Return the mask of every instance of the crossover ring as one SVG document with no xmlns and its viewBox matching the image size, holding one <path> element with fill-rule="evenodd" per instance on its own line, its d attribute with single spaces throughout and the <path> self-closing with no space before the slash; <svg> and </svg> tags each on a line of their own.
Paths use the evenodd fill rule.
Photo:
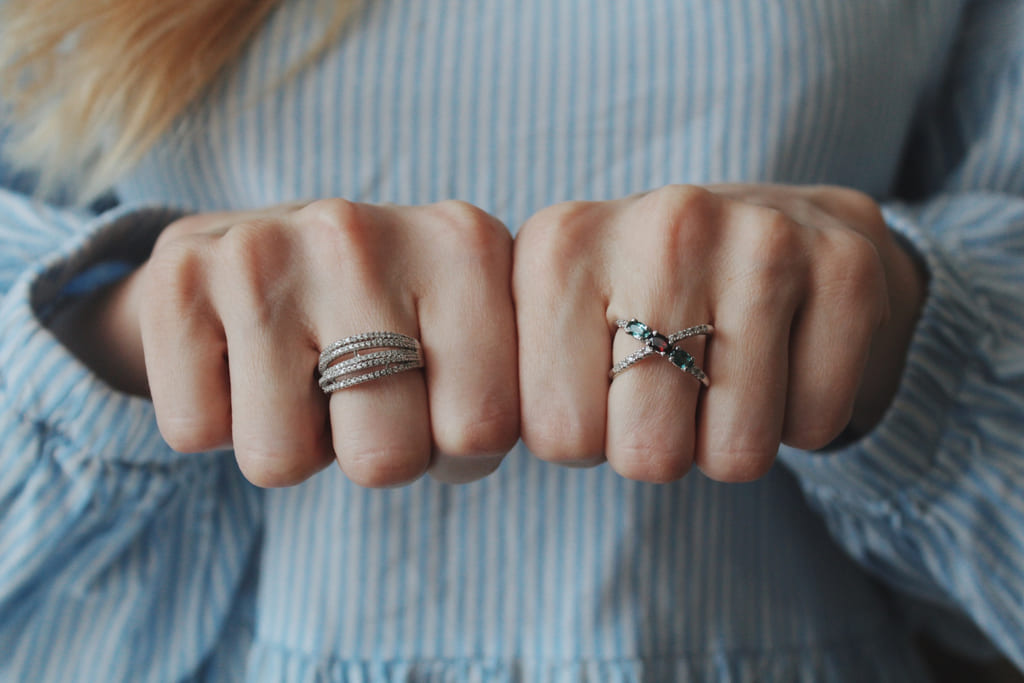
<svg viewBox="0 0 1024 683">
<path fill-rule="evenodd" d="M 691 354 L 677 345 L 680 341 L 694 336 L 711 335 L 714 330 L 711 324 L 696 325 L 666 336 L 634 318 L 629 320 L 621 319 L 616 321 L 616 326 L 642 343 L 642 347 L 624 358 L 614 365 L 609 372 L 609 378 L 613 379 L 632 366 L 651 355 L 656 355 L 666 358 L 672 365 L 696 378 L 705 386 L 709 386 L 709 379 L 703 370 L 695 364 L 695 360 Z"/>
<path fill-rule="evenodd" d="M 409 370 L 421 368 L 425 365 L 421 345 L 415 338 L 395 332 L 368 332 L 341 339 L 324 348 L 320 355 L 317 369 L 319 387 L 327 394 Z"/>
</svg>

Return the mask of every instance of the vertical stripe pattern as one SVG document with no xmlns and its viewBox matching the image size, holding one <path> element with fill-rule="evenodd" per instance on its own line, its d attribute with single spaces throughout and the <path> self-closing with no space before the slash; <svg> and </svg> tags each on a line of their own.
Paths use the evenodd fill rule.
<svg viewBox="0 0 1024 683">
<path fill-rule="evenodd" d="M 321 30 L 314 1 L 285 0 L 233 70 L 118 189 L 124 207 L 99 217 L 41 207 L 5 189 L 0 195 L 0 680 L 238 681 L 924 681 L 903 624 L 864 567 L 896 588 L 966 615 L 1020 666 L 1024 666 L 1024 507 L 1017 496 L 1024 474 L 1020 429 L 1024 406 L 1024 3 L 1015 1 L 663 0 L 629 4 L 610 0 L 370 0 L 323 58 L 261 98 L 267 75 L 300 58 Z M 832 183 L 857 187 L 883 200 L 886 218 L 928 261 L 931 290 L 895 405 L 875 433 L 835 455 L 783 451 L 785 465 L 755 484 L 726 487 L 694 474 L 675 484 L 652 486 L 623 480 L 606 467 L 575 471 L 545 464 L 517 445 L 495 475 L 457 488 L 426 479 L 397 490 L 361 490 L 333 468 L 290 490 L 257 491 L 243 481 L 228 453 L 178 455 L 161 442 L 149 404 L 113 393 L 58 346 L 42 322 L 67 285 L 100 261 L 143 259 L 159 229 L 178 214 L 153 203 L 193 210 L 236 209 L 316 196 L 417 205 L 453 197 L 477 204 L 515 229 L 535 211 L 565 199 L 613 199 L 670 183 L 721 181 Z"/>
</svg>

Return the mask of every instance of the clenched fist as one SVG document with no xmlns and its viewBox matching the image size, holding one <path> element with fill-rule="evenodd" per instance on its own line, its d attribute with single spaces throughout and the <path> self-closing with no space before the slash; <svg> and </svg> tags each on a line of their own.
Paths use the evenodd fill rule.
<svg viewBox="0 0 1024 683">
<path fill-rule="evenodd" d="M 493 471 L 519 434 L 539 458 L 573 466 L 605 461 L 625 477 L 654 482 L 677 480 L 695 463 L 709 476 L 726 482 L 754 480 L 770 467 L 781 442 L 809 450 L 825 446 L 845 428 L 864 433 L 878 421 L 894 394 L 924 293 L 924 274 L 890 234 L 874 201 L 858 192 L 834 187 L 723 185 L 709 187 L 673 186 L 614 201 L 565 203 L 542 210 L 525 224 L 513 245 L 504 225 L 477 208 L 457 201 L 419 207 L 377 206 L 330 200 L 253 212 L 198 214 L 167 227 L 146 264 L 124 282 L 81 306 L 56 327 L 71 348 L 116 387 L 152 396 L 162 434 L 178 450 L 195 451 L 231 445 L 247 478 L 265 486 L 296 484 L 336 459 L 351 479 L 368 487 L 406 484 L 428 470 L 444 481 L 469 481 Z M 313 376 L 320 350 L 339 338 L 382 329 L 415 337 L 423 343 L 426 368 L 339 390 L 326 399 Z M 679 342 L 711 379 L 709 387 L 655 354 L 609 381 L 608 369 L 641 345 L 614 324 L 634 317 L 665 333 L 712 322 L 716 333 Z"/>
<path fill-rule="evenodd" d="M 615 201 L 564 203 L 541 211 L 524 225 L 516 238 L 513 286 L 517 309 L 523 440 L 539 458 L 569 465 L 589 465 L 606 459 L 616 471 L 632 479 L 659 482 L 681 478 L 695 462 L 709 477 L 725 481 L 747 481 L 761 476 L 771 465 L 781 442 L 808 449 L 823 448 L 848 425 L 865 431 L 877 422 L 896 389 L 910 336 L 923 300 L 924 280 L 909 256 L 893 240 L 875 202 L 861 193 L 836 187 L 797 187 L 766 185 L 725 185 L 712 187 L 672 186 Z M 715 334 L 681 342 L 711 379 L 709 388 L 655 354 L 608 382 L 608 366 L 637 349 L 640 342 L 615 328 L 615 320 L 636 318 L 666 334 L 700 323 L 713 323 Z"/>
<path fill-rule="evenodd" d="M 454 201 L 419 207 L 379 206 L 324 199 L 304 206 L 273 207 L 264 211 L 191 215 L 163 231 L 148 261 L 129 278 L 73 315 L 74 350 L 117 387 L 152 397 L 160 430 L 171 446 L 185 452 L 232 446 L 244 475 L 259 486 L 297 484 L 336 459 L 350 479 L 365 486 L 388 486 L 410 482 L 427 470 L 446 481 L 466 481 L 492 472 L 517 438 L 519 426 L 515 329 L 510 286 L 512 239 L 499 221 L 471 205 Z M 315 374 L 320 350 L 339 338 L 380 329 L 417 337 L 422 343 L 426 367 L 335 392 L 328 399 L 317 385 Z"/>
</svg>

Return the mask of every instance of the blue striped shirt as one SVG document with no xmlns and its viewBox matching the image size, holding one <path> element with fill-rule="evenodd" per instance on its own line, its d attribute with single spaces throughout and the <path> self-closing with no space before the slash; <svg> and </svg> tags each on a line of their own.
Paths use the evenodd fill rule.
<svg viewBox="0 0 1024 683">
<path fill-rule="evenodd" d="M 273 77 L 304 54 L 323 29 L 312 0 L 285 0 L 231 70 L 118 188 L 122 206 L 101 216 L 43 206 L 7 190 L 0 198 L 0 679 L 24 681 L 698 681 L 914 681 L 928 678 L 909 643 L 915 620 L 960 646 L 986 641 L 1024 668 L 1024 210 L 1024 4 L 1018 0 L 654 0 L 631 4 L 612 0 L 372 0 L 322 58 L 283 83 Z M 514 229 L 535 211 L 561 200 L 614 198 L 667 184 L 718 181 L 833 183 L 860 188 L 881 200 L 889 225 L 912 244 L 929 269 L 929 293 L 894 404 L 871 435 L 826 455 L 783 448 L 779 465 L 758 483 L 723 486 L 694 473 L 679 483 L 651 486 L 619 478 L 607 467 L 573 471 L 542 463 L 518 445 L 494 475 L 457 488 L 425 479 L 398 490 L 360 490 L 334 468 L 293 489 L 262 491 L 244 482 L 230 453 L 179 454 L 162 443 L 149 402 L 112 391 L 58 345 L 45 323 L 68 284 L 97 263 L 143 260 L 158 231 L 183 210 L 236 209 L 323 195 L 411 204 L 458 197 L 483 207 Z"/>
</svg>

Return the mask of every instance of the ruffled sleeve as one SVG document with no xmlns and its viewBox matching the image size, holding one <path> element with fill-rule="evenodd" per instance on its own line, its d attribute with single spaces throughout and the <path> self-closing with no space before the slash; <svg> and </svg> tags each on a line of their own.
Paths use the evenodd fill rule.
<svg viewBox="0 0 1024 683">
<path fill-rule="evenodd" d="M 177 680 L 198 674 L 213 662 L 228 667 L 213 651 L 230 649 L 224 638 L 243 639 L 254 571 L 261 505 L 256 490 L 244 481 L 228 453 L 183 454 L 172 451 L 160 437 L 150 402 L 113 391 L 66 351 L 46 327 L 47 318 L 84 276 L 107 263 L 137 263 L 144 260 L 158 232 L 179 214 L 162 208 L 121 208 L 98 217 L 48 207 L 0 188 L 0 564 L 0 678 L 7 680 L 97 680 L 116 670 L 116 680 Z"/>
<path fill-rule="evenodd" d="M 928 297 L 910 349 L 898 394 L 883 420 L 870 435 L 833 452 L 814 454 L 784 448 L 780 457 L 796 473 L 811 504 L 821 512 L 836 538 L 853 557 L 899 590 L 966 615 L 1019 667 L 1024 668 L 1024 2 L 971 2 L 964 17 L 964 29 L 945 81 L 925 106 L 909 150 L 900 197 L 882 203 L 889 226 L 907 239 L 928 268 Z"/>
</svg>

